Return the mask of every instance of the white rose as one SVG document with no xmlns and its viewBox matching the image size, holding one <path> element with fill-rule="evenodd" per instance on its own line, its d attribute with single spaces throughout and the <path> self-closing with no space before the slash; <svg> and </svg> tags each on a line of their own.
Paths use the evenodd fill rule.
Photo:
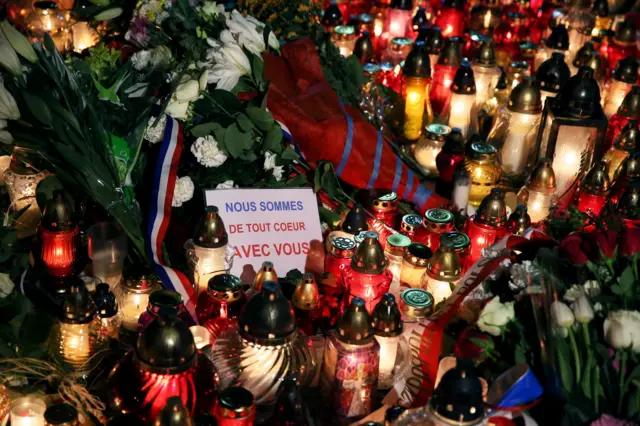
<svg viewBox="0 0 640 426">
<path fill-rule="evenodd" d="M 213 136 L 208 135 L 208 136 L 197 138 L 194 144 L 192 145 L 191 150 L 198 162 L 206 167 L 218 167 L 226 161 L 227 157 L 218 147 L 218 144 L 216 140 Z"/>
<path fill-rule="evenodd" d="M 194 192 L 195 187 L 190 177 L 186 176 L 177 179 L 175 185 L 172 206 L 175 207 L 180 207 L 186 202 L 192 199 Z"/>
<path fill-rule="evenodd" d="M 583 284 L 583 288 L 586 295 L 590 297 L 594 297 L 599 295 L 601 291 L 600 286 L 600 284 L 595 280 L 588 280 Z"/>
<path fill-rule="evenodd" d="M 198 99 L 200 92 L 200 85 L 198 80 L 189 80 L 185 82 L 178 85 L 174 94 L 174 97 L 177 102 L 189 102 Z"/>
<path fill-rule="evenodd" d="M 585 324 L 589 323 L 594 317 L 594 311 L 588 298 L 583 294 L 573 303 L 572 308 L 575 318 L 578 323 Z"/>
<path fill-rule="evenodd" d="M 186 119 L 188 115 L 188 110 L 191 102 L 177 102 L 171 101 L 165 110 L 166 114 L 167 114 L 174 118 L 178 120 L 182 120 Z"/>
<path fill-rule="evenodd" d="M 283 171 L 283 166 L 275 166 L 273 170 L 273 175 L 276 180 L 276 181 L 280 181 L 282 179 Z"/>
<path fill-rule="evenodd" d="M 622 349 L 631 347 L 634 353 L 640 353 L 640 312 L 636 311 L 620 310 L 621 311 L 609 312 L 608 316 L 604 323 L 604 330 L 605 338 L 610 345 L 617 349 Z"/>
<path fill-rule="evenodd" d="M 203 71 L 200 76 L 198 81 L 199 83 L 199 87 L 200 91 L 204 91 L 207 88 L 209 71 L 207 70 Z"/>
<path fill-rule="evenodd" d="M 275 168 L 276 156 L 276 155 L 271 153 L 270 151 L 265 152 L 264 170 L 267 171 L 271 170 L 271 169 Z"/>
<path fill-rule="evenodd" d="M 234 184 L 233 180 L 228 180 L 224 182 L 217 185 L 216 188 L 217 189 L 232 189 L 238 186 L 234 185 Z"/>
<path fill-rule="evenodd" d="M 553 325 L 557 327 L 568 328 L 573 325 L 575 320 L 574 315 L 570 308 L 565 304 L 558 301 L 554 301 L 551 305 L 551 314 Z"/>
<path fill-rule="evenodd" d="M 15 286 L 13 282 L 10 278 L 8 274 L 2 273 L 0 273 L 0 298 L 3 298 L 10 294 L 13 290 Z"/>
<path fill-rule="evenodd" d="M 495 297 L 487 303 L 481 312 L 476 326 L 481 330 L 494 336 L 498 336 L 501 334 L 501 330 L 515 317 L 514 302 L 501 303 L 498 297 Z"/>
</svg>

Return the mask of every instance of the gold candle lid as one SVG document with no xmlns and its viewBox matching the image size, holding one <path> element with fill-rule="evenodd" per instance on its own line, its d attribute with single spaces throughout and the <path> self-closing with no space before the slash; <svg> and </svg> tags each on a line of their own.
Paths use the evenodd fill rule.
<svg viewBox="0 0 640 426">
<path fill-rule="evenodd" d="M 401 231 L 408 233 L 415 233 L 416 229 L 422 225 L 422 217 L 417 214 L 410 214 L 403 216 L 401 226 Z"/>
<path fill-rule="evenodd" d="M 351 265 L 353 270 L 360 273 L 369 274 L 382 274 L 387 267 L 388 263 L 378 239 L 378 234 L 375 232 L 367 231 L 363 240 L 358 247 L 355 254 L 352 259 Z"/>
<path fill-rule="evenodd" d="M 261 268 L 256 275 L 253 283 L 252 288 L 256 291 L 261 291 L 263 284 L 268 281 L 278 282 L 278 277 L 274 267 L 273 263 L 269 261 L 264 261 Z"/>
<path fill-rule="evenodd" d="M 542 158 L 533 171 L 526 185 L 526 187 L 530 190 L 547 194 L 555 193 L 556 189 L 556 183 L 555 174 L 552 165 L 552 161 L 548 158 Z"/>
<path fill-rule="evenodd" d="M 503 191 L 497 188 L 493 188 L 490 193 L 484 198 L 475 214 L 475 220 L 480 223 L 495 227 L 506 226 L 506 206 Z"/>
<path fill-rule="evenodd" d="M 388 192 L 372 200 L 371 208 L 376 212 L 390 212 L 396 210 L 398 197 L 395 192 Z"/>
<path fill-rule="evenodd" d="M 392 255 L 398 256 L 402 256 L 407 248 L 411 243 L 411 239 L 405 235 L 399 234 L 391 234 L 387 239 L 387 243 L 385 248 L 385 252 Z"/>
<path fill-rule="evenodd" d="M 319 289 L 313 274 L 306 273 L 300 282 L 296 287 L 293 294 L 292 301 L 293 306 L 302 310 L 313 310 L 318 307 L 320 299 Z"/>
<path fill-rule="evenodd" d="M 527 229 L 531 227 L 531 219 L 527 211 L 527 207 L 522 205 L 518 205 L 513 213 L 509 216 L 507 226 L 508 231 L 512 234 L 522 236 Z"/>
<path fill-rule="evenodd" d="M 406 290 L 401 293 L 400 308 L 402 314 L 415 319 L 425 318 L 432 313 L 434 306 L 434 297 L 427 291 L 422 289 L 412 288 Z"/>
<path fill-rule="evenodd" d="M 344 237 L 334 237 L 332 240 L 331 253 L 335 256 L 341 258 L 352 258 L 355 252 L 356 247 L 356 243 L 353 239 Z"/>
<path fill-rule="evenodd" d="M 404 254 L 403 259 L 410 264 L 414 266 L 422 268 L 427 266 L 428 260 L 432 257 L 433 253 L 429 247 L 424 244 L 420 243 L 411 243 L 407 248 Z"/>
<path fill-rule="evenodd" d="M 619 215 L 624 219 L 636 220 L 640 219 L 640 183 L 631 183 L 625 190 L 620 197 L 616 206 L 616 209 Z"/>
<path fill-rule="evenodd" d="M 461 269 L 458 256 L 453 248 L 441 245 L 436 251 L 432 258 L 427 262 L 427 273 L 429 277 L 440 281 L 451 282 L 458 280 L 461 275 Z"/>
<path fill-rule="evenodd" d="M 240 278 L 230 274 L 220 274 L 209 279 L 207 292 L 213 299 L 229 303 L 235 302 L 244 296 L 243 286 Z"/>
<path fill-rule="evenodd" d="M 607 164 L 602 161 L 600 161 L 591 168 L 587 173 L 585 177 L 580 184 L 580 191 L 593 195 L 605 195 L 608 191 L 610 187 L 610 183 L 607 171 Z"/>
<path fill-rule="evenodd" d="M 205 214 L 198 223 L 193 238 L 193 243 L 201 247 L 212 248 L 217 248 L 222 247 L 228 243 L 228 236 L 223 222 L 219 214 L 218 206 L 207 206 L 205 209 Z"/>
</svg>

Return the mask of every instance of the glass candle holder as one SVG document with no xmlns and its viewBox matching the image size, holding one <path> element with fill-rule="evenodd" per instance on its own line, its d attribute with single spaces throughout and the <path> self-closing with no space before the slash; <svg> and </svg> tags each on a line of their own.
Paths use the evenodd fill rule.
<svg viewBox="0 0 640 426">
<path fill-rule="evenodd" d="M 198 223 L 192 239 L 187 241 L 185 245 L 187 257 L 189 261 L 189 267 L 193 277 L 194 286 L 196 290 L 196 295 L 207 291 L 209 280 L 216 275 L 225 273 L 231 269 L 234 252 L 228 249 L 228 235 L 218 209 L 216 206 L 206 206 L 205 213 Z"/>
<path fill-rule="evenodd" d="M 394 192 L 387 192 L 371 201 L 370 207 L 373 215 L 379 221 L 390 227 L 394 227 L 396 223 L 398 209 L 397 205 L 398 201 L 398 195 Z M 375 222 L 370 218 L 368 219 L 370 228 L 375 229 Z"/>
<path fill-rule="evenodd" d="M 465 233 L 457 231 L 452 231 L 441 235 L 440 240 L 440 246 L 445 247 L 452 248 L 458 256 L 458 260 L 460 265 L 462 275 L 466 271 L 471 250 L 471 240 Z"/>
<path fill-rule="evenodd" d="M 492 97 L 502 71 L 497 67 L 494 43 L 490 41 L 483 43 L 473 59 L 472 68 L 474 74 L 476 89 L 476 106 L 481 107 Z"/>
<path fill-rule="evenodd" d="M 452 293 L 453 289 L 461 276 L 461 269 L 458 257 L 454 249 L 450 247 L 441 246 L 434 254 L 428 262 L 426 271 L 422 279 L 422 288 L 427 290 L 433 297 L 436 305 L 441 302 L 446 300 Z"/>
<path fill-rule="evenodd" d="M 395 295 L 400 293 L 400 280 L 402 268 L 404 252 L 411 243 L 411 239 L 404 235 L 398 234 L 394 234 L 389 237 L 384 251 L 388 264 L 387 269 L 393 274 L 393 279 L 388 292 Z"/>
<path fill-rule="evenodd" d="M 137 324 L 137 332 L 139 333 L 156 318 L 161 309 L 169 309 L 174 310 L 179 318 L 189 326 L 196 325 L 190 314 L 188 313 L 184 304 L 182 296 L 178 292 L 171 290 L 155 290 L 149 297 L 149 302 L 145 311 L 140 314 Z"/>
<path fill-rule="evenodd" d="M 451 189 L 453 179 L 453 175 L 458 165 L 464 162 L 465 145 L 465 141 L 459 129 L 452 129 L 451 133 L 446 137 L 445 142 L 441 151 L 436 158 L 436 163 L 439 175 L 438 183 L 442 189 L 438 190 L 438 185 L 436 188 L 441 195 L 448 196 Z"/>
<path fill-rule="evenodd" d="M 302 279 L 295 288 L 292 298 L 292 303 L 295 315 L 296 323 L 299 329 L 307 336 L 315 336 L 323 327 L 324 319 L 322 313 L 322 308 L 320 304 L 320 294 L 319 289 L 313 274 L 308 273 L 303 275 Z"/>
<path fill-rule="evenodd" d="M 425 138 L 420 139 L 414 146 L 413 153 L 416 161 L 429 175 L 436 176 L 438 175 L 438 171 L 436 163 L 436 157 L 440 152 L 444 144 L 446 136 L 450 133 L 451 129 L 450 127 L 440 124 L 433 123 L 427 126 Z"/>
<path fill-rule="evenodd" d="M 331 38 L 334 44 L 339 51 L 342 56 L 347 57 L 351 56 L 352 53 L 355 46 L 356 38 L 355 28 L 352 26 L 343 25 L 339 25 L 334 28 Z"/>
<path fill-rule="evenodd" d="M 196 309 L 196 314 L 199 323 L 207 329 L 210 334 L 211 343 L 213 343 L 221 333 L 225 329 L 237 323 L 237 319 L 246 302 L 246 295 L 242 284 L 239 278 L 230 274 L 221 274 L 210 279 L 207 293 L 201 294 L 198 298 Z"/>
<path fill-rule="evenodd" d="M 346 293 L 343 299 L 343 310 L 350 304 L 352 299 L 357 297 L 363 299 L 368 310 L 371 311 L 383 295 L 388 292 L 394 275 L 387 269 L 387 262 L 382 248 L 377 240 L 377 234 L 374 232 L 367 232 L 363 241 L 358 247 L 352 259 L 350 268 L 346 270 L 344 274 L 345 288 Z"/>
<path fill-rule="evenodd" d="M 73 209 L 65 199 L 63 191 L 55 191 L 52 199 L 45 205 L 41 222 L 38 228 L 38 234 L 41 245 L 40 257 L 47 269 L 49 275 L 55 277 L 66 277 L 72 275 L 76 258 L 76 252 L 79 242 L 79 228 L 77 224 Z"/>
<path fill-rule="evenodd" d="M 465 159 L 465 168 L 471 179 L 471 188 L 469 198 L 469 204 L 475 207 L 479 206 L 481 202 L 490 192 L 497 182 L 501 174 L 501 169 L 496 150 L 494 146 L 484 142 L 473 142 L 470 147 L 470 151 Z"/>
<path fill-rule="evenodd" d="M 331 401 L 334 415 L 340 423 L 350 423 L 367 416 L 373 409 L 374 394 L 379 372 L 380 346 L 375 339 L 370 317 L 362 299 L 355 298 L 337 321 L 336 330 L 332 330 L 327 338 L 320 380 L 320 388 L 325 401 Z"/>
<path fill-rule="evenodd" d="M 98 318 L 100 324 L 98 330 L 98 340 L 102 345 L 107 346 L 111 340 L 118 339 L 123 316 L 118 307 L 116 295 L 111 290 L 108 284 L 101 283 L 96 286 L 96 289 L 93 295 L 93 300 L 95 305 Z"/>
<path fill-rule="evenodd" d="M 258 405 L 269 406 L 275 404 L 278 387 L 286 379 L 294 379 L 303 387 L 309 386 L 314 376 L 316 366 L 309 342 L 299 331 L 296 324 L 292 305 L 283 294 L 279 284 L 272 281 L 264 282 L 260 292 L 248 301 L 238 319 L 238 327 L 227 328 L 214 343 L 211 353 L 211 358 L 220 375 L 222 388 L 226 388 L 232 385 L 241 386 L 251 390 Z"/>
<path fill-rule="evenodd" d="M 584 213 L 589 213 L 598 217 L 605 206 L 610 187 L 610 182 L 608 177 L 606 164 L 602 161 L 592 167 L 580 183 L 576 201 L 576 206 L 578 210 Z"/>
<path fill-rule="evenodd" d="M 637 120 L 630 120 L 620 134 L 611 148 L 604 155 L 603 160 L 607 165 L 608 175 L 610 182 L 614 181 L 625 159 L 629 157 L 630 153 L 637 150 L 637 143 L 640 138 L 640 131 Z"/>
<path fill-rule="evenodd" d="M 16 398 L 11 402 L 10 415 L 11 426 L 45 426 L 44 414 L 46 410 L 46 405 L 43 400 L 35 396 L 25 396 L 27 397 Z"/>
<path fill-rule="evenodd" d="M 118 304 L 123 316 L 123 328 L 131 332 L 136 332 L 139 318 L 142 313 L 146 311 L 151 294 L 156 291 L 162 289 L 162 284 L 150 276 L 141 274 L 128 277 L 115 287 L 114 292 L 118 300 Z"/>
<path fill-rule="evenodd" d="M 423 233 L 420 238 L 420 242 L 422 242 L 430 249 L 432 253 L 436 251 L 440 244 L 440 238 L 442 234 L 454 230 L 454 216 L 450 211 L 443 209 L 430 209 L 425 212 L 423 219 Z"/>
<path fill-rule="evenodd" d="M 116 223 L 110 222 L 100 222 L 93 225 L 87 230 L 88 248 L 88 254 L 92 261 L 92 274 L 103 282 L 108 284 L 113 289 L 122 281 L 122 272 L 124 261 L 127 255 L 127 237 L 120 227 Z"/>
<path fill-rule="evenodd" d="M 345 286 L 344 281 L 344 275 L 346 270 L 350 268 L 351 260 L 355 252 L 356 247 L 356 243 L 352 238 L 339 237 L 333 239 L 331 251 L 325 256 L 324 272 L 335 278 L 335 286 L 338 291 L 344 291 Z"/>
<path fill-rule="evenodd" d="M 640 120 L 640 86 L 634 86 L 628 94 L 625 97 L 617 112 L 609 118 L 604 145 L 603 149 L 607 150 L 612 146 L 614 142 L 628 122 L 632 119 Z"/>
<path fill-rule="evenodd" d="M 447 0 L 442 3 L 442 8 L 435 20 L 435 25 L 441 28 L 443 36 L 446 38 L 457 37 L 463 37 L 466 21 L 466 15 L 463 9 L 457 1 L 453 0 Z"/>
<path fill-rule="evenodd" d="M 526 16 L 519 12 L 512 11 L 504 15 L 502 20 L 496 29 L 493 37 L 496 44 L 496 49 L 497 63 L 503 66 L 508 64 L 513 61 L 518 52 L 520 44 L 528 40 L 529 35 L 526 23 Z"/>
<path fill-rule="evenodd" d="M 389 62 L 395 66 L 402 66 L 402 62 L 405 61 L 412 50 L 413 45 L 413 41 L 409 38 L 405 37 L 395 37 L 397 38 L 392 38 L 386 51 L 384 52 L 383 57 L 384 60 Z"/>
<path fill-rule="evenodd" d="M 404 93 L 405 103 L 403 133 L 406 140 L 415 141 L 419 139 L 423 132 L 423 123 L 426 116 L 428 122 L 432 117 L 431 105 L 429 97 L 430 77 L 431 70 L 427 52 L 424 48 L 423 42 L 418 42 L 415 47 L 408 55 L 403 68 Z"/>
<path fill-rule="evenodd" d="M 245 388 L 233 386 L 223 390 L 218 396 L 214 409 L 214 416 L 217 422 L 218 426 L 253 426 L 256 415 L 256 406 L 255 399 L 252 393 Z"/>
<path fill-rule="evenodd" d="M 408 37 L 411 33 L 411 25 L 413 10 L 413 5 L 411 1 L 395 0 L 391 2 L 391 7 L 387 10 L 385 27 L 385 31 L 388 35 L 389 39 L 392 39 L 400 37 Z"/>
<path fill-rule="evenodd" d="M 537 165 L 528 181 L 518 194 L 518 203 L 527 207 L 528 213 L 531 219 L 532 223 L 536 224 L 548 217 L 555 198 L 556 189 L 555 176 L 550 159 L 544 158 Z"/>
<path fill-rule="evenodd" d="M 477 122 L 477 112 L 475 108 L 476 102 L 476 89 L 473 71 L 468 63 L 464 62 L 457 70 L 451 85 L 451 93 L 438 119 L 452 128 L 459 128 L 464 138 L 467 138 L 478 131 Z"/>
<path fill-rule="evenodd" d="M 454 211 L 461 212 L 466 212 L 469 200 L 471 188 L 471 180 L 469 175 L 464 166 L 464 163 L 459 164 L 454 173 L 452 195 L 452 202 Z"/>
<path fill-rule="evenodd" d="M 422 216 L 415 214 L 411 214 L 403 216 L 401 224 L 401 234 L 406 236 L 413 242 L 420 230 L 422 226 Z"/>
<path fill-rule="evenodd" d="M 454 79 L 457 70 L 461 63 L 461 56 L 460 49 L 461 40 L 455 36 L 446 40 L 445 44 L 440 53 L 437 62 L 433 67 L 432 80 L 429 92 L 429 96 L 433 110 L 435 114 L 440 114 L 449 98 L 451 93 L 450 89 Z"/>
<path fill-rule="evenodd" d="M 433 252 L 424 244 L 420 243 L 412 243 L 406 250 L 403 257 L 402 270 L 400 280 L 402 287 L 420 288 L 421 284 L 421 280 L 426 270 L 428 259 L 432 256 Z"/>
<path fill-rule="evenodd" d="M 465 225 L 465 231 L 471 241 L 471 250 L 469 260 L 471 264 L 482 258 L 483 250 L 492 245 L 500 239 L 506 234 L 506 207 L 504 199 L 504 194 L 501 190 L 494 188 L 489 195 L 485 197 L 475 214 L 468 219 Z"/>
<path fill-rule="evenodd" d="M 604 98 L 604 103 L 603 110 L 608 119 L 615 114 L 626 96 L 631 90 L 633 86 L 638 83 L 638 65 L 636 57 L 627 57 L 618 62 L 608 89 Z"/>
<path fill-rule="evenodd" d="M 379 370 L 377 388 L 383 390 L 392 389 L 394 382 L 394 378 L 397 378 L 397 367 L 403 368 L 397 364 L 407 364 L 408 353 L 401 351 L 406 346 L 406 342 L 402 335 L 403 328 L 401 314 L 397 306 L 395 297 L 391 294 L 386 294 L 383 298 L 376 306 L 372 314 L 372 322 L 376 340 L 380 346 L 380 351 Z"/>
</svg>

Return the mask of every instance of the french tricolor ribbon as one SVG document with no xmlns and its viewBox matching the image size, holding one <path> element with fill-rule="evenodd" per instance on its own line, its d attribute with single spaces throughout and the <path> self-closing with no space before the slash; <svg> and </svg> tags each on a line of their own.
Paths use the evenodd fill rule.
<svg viewBox="0 0 640 426">
<path fill-rule="evenodd" d="M 167 115 L 166 120 L 166 125 L 154 173 L 151 199 L 148 222 L 147 246 L 155 271 L 160 278 L 166 289 L 174 290 L 182 296 L 186 308 L 195 320 L 195 310 L 196 294 L 193 286 L 185 274 L 167 265 L 163 253 L 163 243 L 171 218 L 172 204 L 177 173 L 183 145 L 183 132 L 181 123 Z"/>
</svg>

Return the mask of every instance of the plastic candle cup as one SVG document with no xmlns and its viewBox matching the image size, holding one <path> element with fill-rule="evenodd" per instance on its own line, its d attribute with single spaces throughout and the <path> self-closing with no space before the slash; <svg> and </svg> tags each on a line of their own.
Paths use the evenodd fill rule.
<svg viewBox="0 0 640 426">
<path fill-rule="evenodd" d="M 482 201 L 475 214 L 467 220 L 466 227 L 467 234 L 471 242 L 471 251 L 469 259 L 470 262 L 475 262 L 481 258 L 484 249 L 492 245 L 505 235 L 506 231 L 506 207 L 504 199 L 504 193 L 495 187 Z"/>
<path fill-rule="evenodd" d="M 445 247 L 452 248 L 457 255 L 461 268 L 462 275 L 466 271 L 467 263 L 470 254 L 471 242 L 470 238 L 465 233 L 457 231 L 452 231 L 441 235 L 440 240 L 440 246 Z"/>
<path fill-rule="evenodd" d="M 335 288 L 340 291 L 344 290 L 344 272 L 350 268 L 351 260 L 356 249 L 356 243 L 352 238 L 339 237 L 333 239 L 331 250 L 325 257 L 324 272 L 335 278 Z"/>
<path fill-rule="evenodd" d="M 428 260 L 434 254 L 425 244 L 419 243 L 412 243 L 406 250 L 404 254 L 400 282 L 403 287 L 420 288 L 423 276 L 426 269 Z"/>
<path fill-rule="evenodd" d="M 403 216 L 400 230 L 402 235 L 407 236 L 411 242 L 415 241 L 417 235 L 421 232 L 422 228 L 422 216 L 415 214 L 410 214 Z"/>
<path fill-rule="evenodd" d="M 402 338 L 403 325 L 400 312 L 397 306 L 395 297 L 391 294 L 386 294 L 373 310 L 372 317 L 372 322 L 375 334 L 375 338 L 380 346 L 380 353 L 378 383 L 377 382 L 378 389 L 386 390 L 392 388 L 394 383 L 394 369 L 398 357 L 399 343 Z"/>
<path fill-rule="evenodd" d="M 437 250 L 440 244 L 440 236 L 444 233 L 452 231 L 454 228 L 454 214 L 447 210 L 437 208 L 439 209 L 430 209 L 425 212 L 423 219 L 423 228 L 420 236 L 419 241 L 422 242 L 433 252 Z"/>
<path fill-rule="evenodd" d="M 162 289 L 162 285 L 151 276 L 143 273 L 139 273 L 132 271 L 131 275 L 122 280 L 114 289 L 118 302 L 119 308 L 123 316 L 123 329 L 133 333 L 137 331 L 137 326 L 139 317 L 147 308 L 150 296 L 154 291 Z"/>
<path fill-rule="evenodd" d="M 10 416 L 11 426 L 45 426 L 44 414 L 46 410 L 45 402 L 41 399 L 34 396 L 28 396 L 24 397 L 18 398 L 11 402 Z"/>
<path fill-rule="evenodd" d="M 465 159 L 465 167 L 471 179 L 471 189 L 469 198 L 469 202 L 473 207 L 480 205 L 481 201 L 488 195 L 499 179 L 501 171 L 497 156 L 497 152 L 494 146 L 484 142 L 473 142 L 470 147 L 470 151 Z"/>
<path fill-rule="evenodd" d="M 93 274 L 103 282 L 109 284 L 112 289 L 119 284 L 122 278 L 122 272 L 124 261 L 127 255 L 127 237 L 120 227 L 116 223 L 110 222 L 100 222 L 93 225 L 87 230 L 88 246 L 88 254 L 92 261 L 92 268 Z"/>
<path fill-rule="evenodd" d="M 397 234 L 392 234 L 387 240 L 387 244 L 384 251 L 386 257 L 388 261 L 388 265 L 387 269 L 393 274 L 393 280 L 388 293 L 395 295 L 400 293 L 400 280 L 403 262 L 403 256 L 406 249 L 411 243 L 411 239 L 405 235 Z"/>
<path fill-rule="evenodd" d="M 454 37 L 446 39 L 444 47 L 441 49 L 437 62 L 433 68 L 432 81 L 429 91 L 429 95 L 434 113 L 439 114 L 441 113 L 451 94 L 450 89 L 456 72 L 461 63 L 461 39 Z"/>
<path fill-rule="evenodd" d="M 438 120 L 444 120 L 448 116 L 448 126 L 452 128 L 460 128 L 463 137 L 467 138 L 471 135 L 477 133 L 477 120 L 475 107 L 476 101 L 476 89 L 474 75 L 470 65 L 466 61 L 457 70 L 451 85 L 451 94 L 448 102 Z"/>
<path fill-rule="evenodd" d="M 490 41 L 488 42 L 483 42 L 480 48 L 473 59 L 472 67 L 474 75 L 476 88 L 476 106 L 481 107 L 491 98 L 496 87 L 501 73 L 496 62 L 494 43 Z"/>
<path fill-rule="evenodd" d="M 434 304 L 437 304 L 447 299 L 452 294 L 452 289 L 460 278 L 461 274 L 461 269 L 458 256 L 452 247 L 440 246 L 428 262 L 426 271 L 422 281 L 422 288 L 431 293 L 434 299 Z"/>
<path fill-rule="evenodd" d="M 353 26 L 339 25 L 334 28 L 334 29 L 331 37 L 336 47 L 339 51 L 342 56 L 347 57 L 351 56 L 353 52 L 355 46 L 356 38 L 355 29 Z"/>
</svg>

